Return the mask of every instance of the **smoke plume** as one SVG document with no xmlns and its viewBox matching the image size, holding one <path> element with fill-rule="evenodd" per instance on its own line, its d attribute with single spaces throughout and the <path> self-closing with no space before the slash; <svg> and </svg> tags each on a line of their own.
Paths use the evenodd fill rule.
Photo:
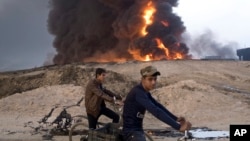
<svg viewBox="0 0 250 141">
<path fill-rule="evenodd" d="M 237 42 L 229 42 L 225 43 L 219 42 L 212 31 L 208 30 L 202 34 L 192 38 L 191 37 L 190 35 L 186 35 L 186 41 L 187 43 L 190 47 L 190 52 L 192 53 L 193 57 L 198 59 L 203 58 L 205 58 L 211 56 L 217 56 L 221 58 L 222 59 L 235 59 L 237 58 L 236 54 L 236 50 L 238 47 L 239 46 Z"/>
<path fill-rule="evenodd" d="M 181 34 L 186 30 L 180 17 L 173 13 L 172 8 L 178 5 L 178 0 L 50 0 L 50 10 L 48 22 L 48 28 L 50 33 L 55 36 L 53 44 L 57 52 L 54 61 L 57 64 L 64 64 L 74 62 L 87 62 L 92 61 L 96 62 L 105 61 L 116 61 L 139 60 L 143 60 L 144 56 L 150 55 L 150 59 L 154 60 L 158 59 L 175 59 L 179 57 L 182 59 L 189 58 L 187 46 L 183 43 L 181 43 Z M 148 19 L 153 21 L 149 24 L 148 24 L 145 17 L 146 11 L 151 8 L 154 11 Z"/>
</svg>

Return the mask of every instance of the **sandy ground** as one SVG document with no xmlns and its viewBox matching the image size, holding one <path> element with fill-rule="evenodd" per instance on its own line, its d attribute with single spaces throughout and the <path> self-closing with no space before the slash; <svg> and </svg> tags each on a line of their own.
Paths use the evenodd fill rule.
<svg viewBox="0 0 250 141">
<path fill-rule="evenodd" d="M 140 78 L 139 69 L 148 65 L 153 65 L 157 67 L 161 73 L 161 75 L 158 80 L 158 84 L 156 89 L 152 91 L 153 96 L 171 111 L 178 116 L 184 116 L 193 123 L 193 127 L 207 127 L 216 130 L 222 130 L 229 131 L 229 124 L 250 124 L 250 66 L 250 62 L 228 61 L 160 61 L 140 63 L 136 62 L 105 64 L 94 64 L 76 65 L 80 68 L 99 67 L 103 67 L 111 71 L 121 74 L 134 81 L 139 82 Z M 36 133 L 32 127 L 39 127 L 38 121 L 42 119 L 53 107 L 58 107 L 47 121 L 51 122 L 57 117 L 64 106 L 75 105 L 84 94 L 85 84 L 78 86 L 71 84 L 59 84 L 57 85 L 47 85 L 31 90 L 19 93 L 0 99 L 0 140 L 13 140 L 18 141 L 39 140 L 43 140 L 42 136 L 45 132 Z M 164 129 L 168 126 L 155 118 L 148 112 L 144 121 L 144 128 Z M 86 115 L 84 105 L 84 101 L 79 106 L 75 106 L 67 110 L 72 115 Z M 107 83 L 107 88 L 122 94 L 127 91 L 123 89 L 120 81 L 116 83 L 116 89 Z M 54 136 L 53 140 L 64 141 L 68 140 L 68 136 Z M 164 140 L 175 141 L 177 138 L 154 137 L 155 140 L 160 141 Z M 41 72 L 41 70 L 22 74 L 23 75 L 33 75 Z M 0 78 L 7 78 L 8 74 L 0 74 Z M 110 121 L 103 116 L 100 121 L 108 122 Z M 227 141 L 230 139 L 214 139 L 217 140 Z M 131 88 L 125 88 L 129 90 Z"/>
</svg>

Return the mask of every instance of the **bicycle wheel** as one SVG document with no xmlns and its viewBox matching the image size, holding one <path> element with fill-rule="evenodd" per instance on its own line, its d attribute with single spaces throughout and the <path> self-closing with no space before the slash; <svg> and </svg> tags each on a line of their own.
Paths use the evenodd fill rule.
<svg viewBox="0 0 250 141">
<path fill-rule="evenodd" d="M 87 141 L 88 137 L 88 132 L 89 128 L 88 130 L 88 125 L 87 125 L 84 123 L 77 123 L 73 125 L 69 132 L 69 141 L 77 141 L 75 140 L 80 141 L 78 140 L 83 141 Z"/>
</svg>

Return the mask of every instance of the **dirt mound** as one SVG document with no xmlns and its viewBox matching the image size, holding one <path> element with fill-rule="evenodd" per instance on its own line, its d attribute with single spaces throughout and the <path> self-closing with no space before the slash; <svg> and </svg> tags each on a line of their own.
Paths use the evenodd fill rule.
<svg viewBox="0 0 250 141">
<path fill-rule="evenodd" d="M 232 123 L 236 122 L 239 123 L 244 123 L 236 120 L 241 119 L 247 120 L 250 115 L 249 106 L 247 103 L 242 101 L 242 99 L 236 98 L 232 95 L 219 94 L 218 89 L 206 84 L 199 83 L 193 80 L 184 80 L 155 90 L 153 91 L 155 99 L 157 99 L 171 111 L 175 113 L 180 116 L 181 115 L 189 118 L 195 126 L 196 125 L 217 128 L 227 129 L 229 125 L 223 125 L 226 119 Z M 222 112 L 226 110 L 228 112 Z M 231 118 L 225 118 L 229 116 Z M 219 122 L 222 125 L 218 125 Z"/>
<path fill-rule="evenodd" d="M 84 104 L 84 96 L 85 88 L 89 80 L 94 78 L 95 67 L 87 67 L 83 65 L 76 65 L 71 65 L 47 67 L 11 72 L 0 73 L 0 79 L 1 85 L 0 113 L 6 116 L 1 116 L 0 121 L 5 121 L 0 123 L 1 130 L 2 134 L 0 136 L 4 137 L 6 135 L 11 134 L 34 135 L 41 134 L 35 131 L 42 126 L 48 127 L 39 123 L 53 110 L 51 114 L 45 122 L 51 123 L 54 122 L 61 112 L 66 108 L 68 113 L 73 117 L 79 115 L 86 116 Z M 108 70 L 106 80 L 104 87 L 124 96 L 132 87 L 136 82 L 128 76 L 127 76 Z"/>
<path fill-rule="evenodd" d="M 92 68 L 84 68 L 77 65 L 66 65 L 64 66 L 59 66 L 43 67 L 34 69 L 18 71 L 10 72 L 0 73 L 0 98 L 5 97 L 11 95 L 15 93 L 21 93 L 30 90 L 45 86 L 49 86 L 67 84 L 72 84 L 76 86 L 82 86 L 84 87 L 89 80 L 94 78 L 95 68 L 91 67 Z M 120 94 L 124 94 L 128 92 L 128 88 L 130 88 L 135 82 L 131 80 L 131 78 L 115 72 L 108 71 L 107 86 L 112 88 L 115 92 L 119 92 Z M 123 84 L 121 88 L 117 89 L 116 83 Z"/>
</svg>

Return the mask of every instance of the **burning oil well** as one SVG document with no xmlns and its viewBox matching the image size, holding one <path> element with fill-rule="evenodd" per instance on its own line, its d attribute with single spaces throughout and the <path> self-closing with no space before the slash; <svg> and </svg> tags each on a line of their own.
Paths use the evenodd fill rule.
<svg viewBox="0 0 250 141">
<path fill-rule="evenodd" d="M 83 0 L 50 0 L 50 9 L 48 24 L 49 32 L 56 37 L 53 44 L 57 52 L 53 62 L 56 64 L 63 64 L 75 62 L 114 62 L 133 60 L 145 61 L 149 60 L 174 59 L 184 59 L 191 58 L 188 47 L 182 42 L 181 34 L 186 30 L 180 17 L 173 13 L 172 8 L 178 6 L 178 0 Z"/>
</svg>

